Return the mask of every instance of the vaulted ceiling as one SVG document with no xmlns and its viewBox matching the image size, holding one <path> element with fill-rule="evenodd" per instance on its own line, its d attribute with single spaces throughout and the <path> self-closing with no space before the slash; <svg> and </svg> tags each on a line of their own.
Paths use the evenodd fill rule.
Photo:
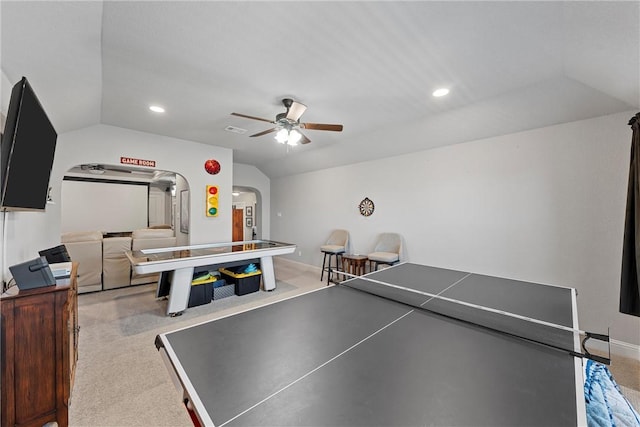
<svg viewBox="0 0 640 427">
<path fill-rule="evenodd" d="M 334 1 L 309 2 L 161 1 L 1 1 L 0 66 L 12 83 L 27 75 L 59 133 L 100 123 L 231 148 L 236 162 L 255 165 L 271 177 L 275 177 L 483 138 L 640 108 L 640 3 L 635 1 L 538 2 Z M 269 119 L 284 111 L 281 99 L 288 96 L 308 106 L 301 121 L 344 124 L 344 132 L 304 130 L 312 143 L 291 148 L 277 143 L 272 134 L 253 138 L 248 136 L 271 127 L 269 123 L 232 116 L 231 111 Z M 450 95 L 440 98 L 431 97 L 432 90 L 448 86 Z M 167 111 L 160 116 L 148 110 L 150 104 L 162 105 Z M 226 131 L 228 125 L 247 130 L 243 135 Z"/>
</svg>

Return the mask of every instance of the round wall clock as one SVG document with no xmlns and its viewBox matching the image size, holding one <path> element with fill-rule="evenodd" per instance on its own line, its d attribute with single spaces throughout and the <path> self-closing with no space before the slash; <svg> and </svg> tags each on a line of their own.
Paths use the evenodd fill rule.
<svg viewBox="0 0 640 427">
<path fill-rule="evenodd" d="M 374 204 L 372 200 L 371 200 L 367 197 L 366 197 L 359 203 L 359 208 L 361 215 L 366 216 L 370 216 L 374 211 Z"/>
</svg>

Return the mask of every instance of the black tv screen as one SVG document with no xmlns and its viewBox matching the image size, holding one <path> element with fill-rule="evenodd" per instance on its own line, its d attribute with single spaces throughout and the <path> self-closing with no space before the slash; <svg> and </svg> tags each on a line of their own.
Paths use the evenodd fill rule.
<svg viewBox="0 0 640 427">
<path fill-rule="evenodd" d="M 50 174 L 54 158 L 57 134 L 47 115 L 29 83 L 24 76 L 13 88 L 8 108 L 6 122 L 1 144 L 0 169 L 1 188 L 0 199 L 0 210 L 33 210 L 40 211 L 45 209 L 48 193 Z"/>
</svg>

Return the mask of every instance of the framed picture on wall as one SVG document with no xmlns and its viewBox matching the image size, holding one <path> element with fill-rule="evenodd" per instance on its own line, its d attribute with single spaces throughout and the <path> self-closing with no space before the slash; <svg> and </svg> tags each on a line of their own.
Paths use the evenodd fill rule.
<svg viewBox="0 0 640 427">
<path fill-rule="evenodd" d="M 189 233 L 189 190 L 182 190 L 180 193 L 180 232 L 185 233 Z"/>
<path fill-rule="evenodd" d="M 253 226 L 253 222 L 251 217 L 247 217 L 246 220 L 246 227 L 251 227 Z"/>
<path fill-rule="evenodd" d="M 248 217 L 252 217 L 252 208 L 251 206 L 247 206 L 245 209 L 245 215 Z"/>
</svg>

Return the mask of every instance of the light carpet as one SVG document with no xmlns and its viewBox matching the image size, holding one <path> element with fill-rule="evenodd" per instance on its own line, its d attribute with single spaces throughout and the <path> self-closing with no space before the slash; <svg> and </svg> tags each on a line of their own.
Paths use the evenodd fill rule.
<svg viewBox="0 0 640 427">
<path fill-rule="evenodd" d="M 209 320 L 225 316 L 325 286 L 319 279 L 319 270 L 301 268 L 290 263 L 276 263 L 277 288 L 271 292 L 262 291 L 242 296 L 232 296 L 204 305 L 187 309 L 181 317 L 166 317 L 167 300 L 155 299 L 155 285 L 145 285 L 88 294 L 79 294 L 79 357 L 76 369 L 75 383 L 72 391 L 69 418 L 69 426 L 193 426 L 181 402 L 181 397 L 173 385 L 154 343 L 156 335 Z"/>
<path fill-rule="evenodd" d="M 623 386 L 619 386 L 623 394 L 635 409 L 640 413 L 640 391 L 637 391 L 633 389 Z"/>
</svg>

